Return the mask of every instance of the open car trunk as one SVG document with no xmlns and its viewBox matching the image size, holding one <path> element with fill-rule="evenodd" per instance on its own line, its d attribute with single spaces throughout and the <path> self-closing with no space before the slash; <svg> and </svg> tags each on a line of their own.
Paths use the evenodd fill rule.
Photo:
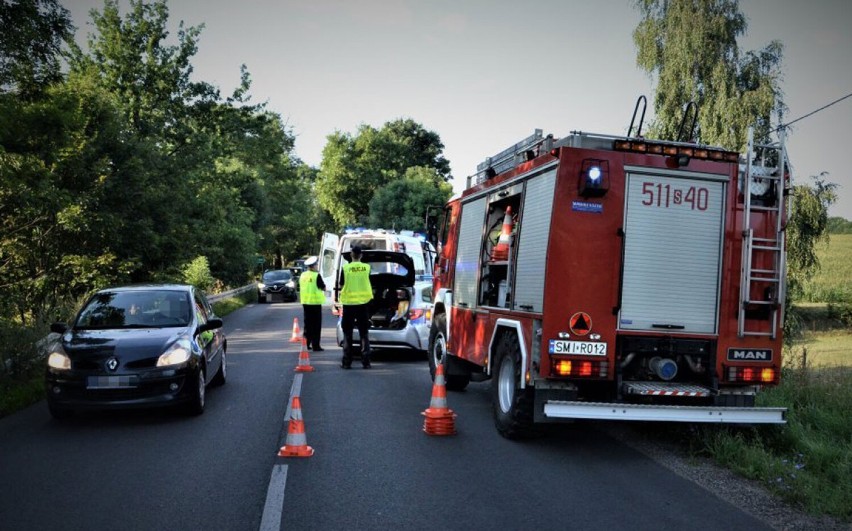
<svg viewBox="0 0 852 531">
<path fill-rule="evenodd" d="M 368 305 L 372 328 L 392 330 L 405 328 L 409 317 L 409 309 L 413 294 L 415 277 L 413 260 L 407 253 L 378 250 L 365 250 L 362 254 L 362 262 L 370 264 L 371 268 L 370 280 L 373 292 L 373 299 Z M 351 262 L 351 252 L 345 252 L 342 256 L 346 263 Z M 339 282 L 338 287 L 335 291 L 339 297 Z"/>
<path fill-rule="evenodd" d="M 369 306 L 369 311 L 372 327 L 380 329 L 404 329 L 408 320 L 408 312 L 413 293 L 413 287 L 402 281 L 397 275 L 385 274 L 371 275 L 374 297 Z"/>
</svg>

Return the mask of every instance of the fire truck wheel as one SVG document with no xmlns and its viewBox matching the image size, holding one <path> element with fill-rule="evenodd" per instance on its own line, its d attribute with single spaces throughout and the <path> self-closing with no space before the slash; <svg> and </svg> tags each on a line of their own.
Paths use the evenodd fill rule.
<svg viewBox="0 0 852 531">
<path fill-rule="evenodd" d="M 445 385 L 448 390 L 455 391 L 461 391 L 465 389 L 470 382 L 470 378 L 469 374 L 449 374 L 448 365 L 450 361 L 446 350 L 446 331 L 447 327 L 445 314 L 439 314 L 435 318 L 432 326 L 430 330 L 429 345 L 427 355 L 429 363 L 432 380 L 434 381 L 438 364 L 444 365 Z"/>
<path fill-rule="evenodd" d="M 520 346 L 516 335 L 512 333 L 504 333 L 499 342 L 496 357 L 496 363 L 493 374 L 497 376 L 492 378 L 492 406 L 496 428 L 501 435 L 510 439 L 514 439 L 532 436 L 535 432 L 533 424 L 534 402 L 533 390 L 529 388 L 521 389 L 519 384 L 521 376 L 521 367 Z"/>
</svg>

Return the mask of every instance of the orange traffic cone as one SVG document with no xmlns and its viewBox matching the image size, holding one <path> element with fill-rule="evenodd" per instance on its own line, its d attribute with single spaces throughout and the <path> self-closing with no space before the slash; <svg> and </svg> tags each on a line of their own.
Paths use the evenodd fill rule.
<svg viewBox="0 0 852 531">
<path fill-rule="evenodd" d="M 296 343 L 302 341 L 302 333 L 299 325 L 298 318 L 294 318 L 293 330 L 292 335 L 289 341 Z"/>
<path fill-rule="evenodd" d="M 306 339 L 302 338 L 301 341 L 301 348 L 299 358 L 299 362 L 295 369 L 296 372 L 311 372 L 316 369 L 310 365 L 310 361 L 307 349 Z"/>
<path fill-rule="evenodd" d="M 423 431 L 429 435 L 452 435 L 456 434 L 455 426 L 454 422 L 457 415 L 452 410 L 447 407 L 445 379 L 442 365 L 437 365 L 430 404 L 429 408 L 422 412 L 425 417 Z"/>
<path fill-rule="evenodd" d="M 505 213 L 500 236 L 497 243 L 493 248 L 491 252 L 491 260 L 496 261 L 503 261 L 508 260 L 510 238 L 512 231 L 512 212 L 511 207 L 507 207 Z"/>
<path fill-rule="evenodd" d="M 298 396 L 292 397 L 290 422 L 288 424 L 288 434 L 285 442 L 285 446 L 281 447 L 278 453 L 278 457 L 311 457 L 314 453 L 314 449 L 306 444 L 306 439 L 304 423 L 302 417 L 300 401 Z"/>
</svg>

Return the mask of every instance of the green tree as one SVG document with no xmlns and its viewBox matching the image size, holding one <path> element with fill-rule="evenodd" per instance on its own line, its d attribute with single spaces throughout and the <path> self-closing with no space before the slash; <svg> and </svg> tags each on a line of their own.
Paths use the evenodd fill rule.
<svg viewBox="0 0 852 531">
<path fill-rule="evenodd" d="M 96 33 L 89 36 L 89 54 L 78 50 L 72 62 L 72 74 L 94 78 L 97 84 L 115 97 L 128 125 L 127 143 L 135 147 L 132 158 L 117 161 L 105 181 L 106 193 L 101 206 L 112 230 L 109 237 L 120 256 L 140 264 L 133 274 L 133 281 L 180 278 L 180 265 L 201 254 L 208 258 L 212 272 L 225 283 L 241 283 L 251 270 L 265 224 L 278 222 L 268 200 L 270 190 L 297 178 L 289 162 L 293 146 L 293 134 L 282 125 L 280 118 L 249 102 L 250 76 L 243 66 L 240 87 L 225 100 L 211 84 L 191 80 L 193 58 L 202 26 L 185 28 L 181 21 L 175 44 L 169 44 L 168 9 L 165 0 L 148 3 L 132 0 L 128 14 L 121 16 L 116 0 L 106 1 L 102 12 L 92 12 Z M 299 224 L 289 224 L 286 230 L 298 230 Z"/>
<path fill-rule="evenodd" d="M 803 284 L 819 270 L 820 265 L 816 250 L 816 244 L 828 237 L 829 218 L 827 213 L 829 207 L 836 199 L 836 184 L 826 182 L 827 174 L 810 177 L 814 184 L 798 184 L 793 187 L 793 223 L 789 224 L 787 234 L 788 289 L 791 296 L 795 299 L 800 297 Z"/>
<path fill-rule="evenodd" d="M 748 25 L 735 0 L 638 0 L 634 3 L 643 17 L 633 35 L 637 50 L 637 64 L 650 75 L 658 77 L 654 98 L 655 119 L 650 128 L 649 137 L 677 139 L 683 119 L 683 109 L 687 102 L 694 101 L 698 108 L 696 140 L 741 152 L 745 144 L 748 127 L 755 126 L 755 139 L 764 139 L 770 135 L 773 111 L 780 117 L 784 110 L 780 85 L 780 70 L 783 48 L 781 41 L 773 41 L 760 51 L 741 52 L 736 39 L 745 34 Z"/>
<path fill-rule="evenodd" d="M 316 190 L 320 206 L 327 211 L 339 228 L 349 225 L 368 222 L 370 201 L 378 190 L 397 180 L 402 179 L 409 168 L 418 166 L 435 169 L 433 175 L 436 184 L 449 180 L 449 162 L 442 156 L 443 146 L 437 134 L 426 130 L 419 124 L 409 119 L 402 119 L 386 123 L 380 130 L 363 124 L 355 135 L 339 132 L 329 135 L 323 154 Z"/>
<path fill-rule="evenodd" d="M 0 89 L 16 92 L 18 96 L 24 99 L 30 99 L 43 89 L 56 82 L 61 80 L 60 57 L 63 46 L 70 40 L 74 30 L 68 11 L 55 0 L 5 0 L 0 3 L 0 82 Z"/>
<path fill-rule="evenodd" d="M 436 169 L 418 166 L 409 168 L 403 178 L 390 183 L 377 191 L 370 202 L 370 226 L 377 227 L 421 231 L 425 230 L 425 216 L 427 207 L 444 205 L 452 194 L 452 185 L 436 178 Z"/>
<path fill-rule="evenodd" d="M 215 280 L 212 276 L 207 258 L 204 256 L 198 256 L 183 267 L 183 280 L 187 283 L 192 285 L 202 290 L 207 291 L 213 287 Z"/>
<path fill-rule="evenodd" d="M 741 54 L 736 39 L 745 33 L 747 26 L 736 0 L 639 0 L 635 3 L 643 18 L 634 32 L 638 65 L 651 75 L 657 74 L 658 84 L 654 99 L 656 116 L 649 135 L 666 138 L 677 138 L 683 115 L 681 108 L 688 100 L 698 103 L 698 140 L 743 152 L 749 126 L 755 126 L 755 140 L 766 141 L 774 131 L 771 118 L 774 110 L 782 119 L 785 108 L 780 87 L 780 71 L 783 45 L 776 40 L 760 51 Z M 794 186 L 794 206 L 787 230 L 788 266 L 788 306 L 801 292 L 800 285 L 820 267 L 813 247 L 826 232 L 828 207 L 834 200 L 834 185 L 826 182 L 824 174 L 814 180 L 814 185 L 800 184 Z M 792 337 L 797 321 L 794 311 L 787 311 L 785 326 L 788 338 Z"/>
<path fill-rule="evenodd" d="M 16 92 L 0 95 L 0 235 L 0 282 L 2 315 L 26 324 L 47 313 L 51 306 L 60 299 L 79 296 L 92 288 L 124 277 L 130 264 L 120 258 L 103 238 L 109 224 L 101 215 L 100 202 L 104 192 L 104 178 L 113 162 L 128 149 L 123 143 L 121 117 L 110 95 L 79 78 L 47 88 L 35 99 L 21 99 Z"/>
<path fill-rule="evenodd" d="M 830 217 L 828 220 L 828 226 L 827 230 L 829 234 L 852 234 L 852 221 L 847 220 L 842 217 Z"/>
</svg>

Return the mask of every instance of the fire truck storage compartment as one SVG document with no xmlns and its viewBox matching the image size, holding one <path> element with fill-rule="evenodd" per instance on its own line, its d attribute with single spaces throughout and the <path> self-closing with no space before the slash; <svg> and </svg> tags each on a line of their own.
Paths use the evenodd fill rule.
<svg viewBox="0 0 852 531">
<path fill-rule="evenodd" d="M 511 186 L 502 188 L 489 194 L 484 245 L 481 246 L 482 254 L 480 258 L 481 270 L 480 278 L 479 305 L 497 307 L 508 307 L 511 290 L 511 262 L 517 235 L 516 221 L 518 220 L 523 188 L 523 183 L 518 182 Z M 508 214 L 511 221 L 511 231 L 507 243 L 502 243 L 504 226 Z M 504 251 L 505 256 L 496 256 L 496 247 L 508 245 L 508 249 Z"/>
<path fill-rule="evenodd" d="M 728 177 L 721 175 L 644 168 L 626 167 L 628 186 L 625 209 L 625 231 L 622 297 L 618 328 L 625 330 L 659 331 L 717 334 L 722 244 L 724 227 L 725 187 Z"/>
</svg>

